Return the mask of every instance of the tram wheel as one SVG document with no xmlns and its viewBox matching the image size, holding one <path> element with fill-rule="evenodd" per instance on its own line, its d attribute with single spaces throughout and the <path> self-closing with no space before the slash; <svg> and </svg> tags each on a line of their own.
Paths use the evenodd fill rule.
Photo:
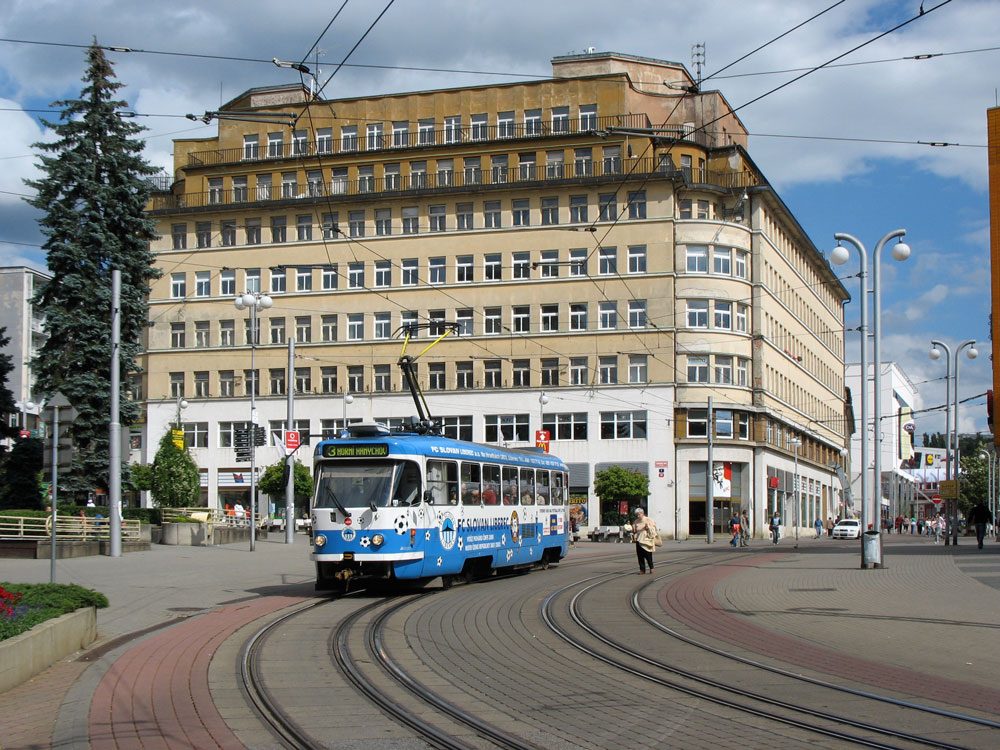
<svg viewBox="0 0 1000 750">
<path fill-rule="evenodd" d="M 454 582 L 454 577 L 451 575 L 441 575 L 442 581 L 442 589 L 450 589 Z"/>
</svg>

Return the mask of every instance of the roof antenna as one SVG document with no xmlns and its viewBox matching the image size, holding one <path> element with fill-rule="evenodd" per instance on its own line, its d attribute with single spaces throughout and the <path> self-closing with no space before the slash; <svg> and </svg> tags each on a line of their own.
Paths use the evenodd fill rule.
<svg viewBox="0 0 1000 750">
<path fill-rule="evenodd" d="M 702 79 L 702 69 L 705 62 L 705 42 L 700 43 L 696 43 L 692 45 L 692 64 L 695 70 L 695 75 L 696 83 L 700 86 Z"/>
</svg>

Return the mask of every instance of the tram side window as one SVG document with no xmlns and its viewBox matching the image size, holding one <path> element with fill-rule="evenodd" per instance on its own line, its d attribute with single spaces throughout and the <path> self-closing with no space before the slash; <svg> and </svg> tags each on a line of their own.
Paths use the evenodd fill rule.
<svg viewBox="0 0 1000 750">
<path fill-rule="evenodd" d="M 539 505 L 550 505 L 550 499 L 549 472 L 546 470 L 536 470 L 536 488 L 537 500 Z"/>
<path fill-rule="evenodd" d="M 411 462 L 405 462 L 398 473 L 396 486 L 392 500 L 393 506 L 419 505 L 420 497 L 420 488 L 421 484 L 419 466 Z"/>
<path fill-rule="evenodd" d="M 513 467 L 502 467 L 503 489 L 503 505 L 516 505 L 518 501 L 518 475 L 517 468 Z"/>
<path fill-rule="evenodd" d="M 483 490 L 482 495 L 484 505 L 496 505 L 500 503 L 501 489 L 501 473 L 499 465 L 483 465 L 482 470 Z"/>
<path fill-rule="evenodd" d="M 458 467 L 455 462 L 445 461 L 427 460 L 426 477 L 429 502 L 436 505 L 454 505 L 458 503 Z"/>
<path fill-rule="evenodd" d="M 534 505 L 535 501 L 534 470 L 523 468 L 520 471 L 520 496 L 522 505 Z"/>
<path fill-rule="evenodd" d="M 552 483 L 551 496 L 553 505 L 561 505 L 565 504 L 565 474 L 561 472 L 552 472 Z"/>
<path fill-rule="evenodd" d="M 481 475 L 481 466 L 477 463 L 464 462 L 461 464 L 462 502 L 465 505 L 481 505 L 481 489 L 480 485 Z"/>
</svg>

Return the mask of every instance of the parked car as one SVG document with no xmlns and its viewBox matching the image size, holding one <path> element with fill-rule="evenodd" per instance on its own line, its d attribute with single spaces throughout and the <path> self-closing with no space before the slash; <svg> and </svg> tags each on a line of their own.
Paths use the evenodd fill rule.
<svg viewBox="0 0 1000 750">
<path fill-rule="evenodd" d="M 835 525 L 832 533 L 833 539 L 856 539 L 860 538 L 861 530 L 861 522 L 857 519 L 843 519 Z"/>
</svg>

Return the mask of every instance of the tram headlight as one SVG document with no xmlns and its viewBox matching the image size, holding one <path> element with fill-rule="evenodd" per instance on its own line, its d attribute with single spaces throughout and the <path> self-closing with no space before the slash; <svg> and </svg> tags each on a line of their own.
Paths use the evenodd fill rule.
<svg viewBox="0 0 1000 750">
<path fill-rule="evenodd" d="M 317 534 L 319 535 L 315 535 L 314 542 L 316 547 L 321 547 L 325 546 L 326 540 L 325 535 Z"/>
<path fill-rule="evenodd" d="M 375 534 L 372 538 L 372 543 L 375 547 L 379 547 L 383 545 L 385 541 L 383 534 Z"/>
</svg>

